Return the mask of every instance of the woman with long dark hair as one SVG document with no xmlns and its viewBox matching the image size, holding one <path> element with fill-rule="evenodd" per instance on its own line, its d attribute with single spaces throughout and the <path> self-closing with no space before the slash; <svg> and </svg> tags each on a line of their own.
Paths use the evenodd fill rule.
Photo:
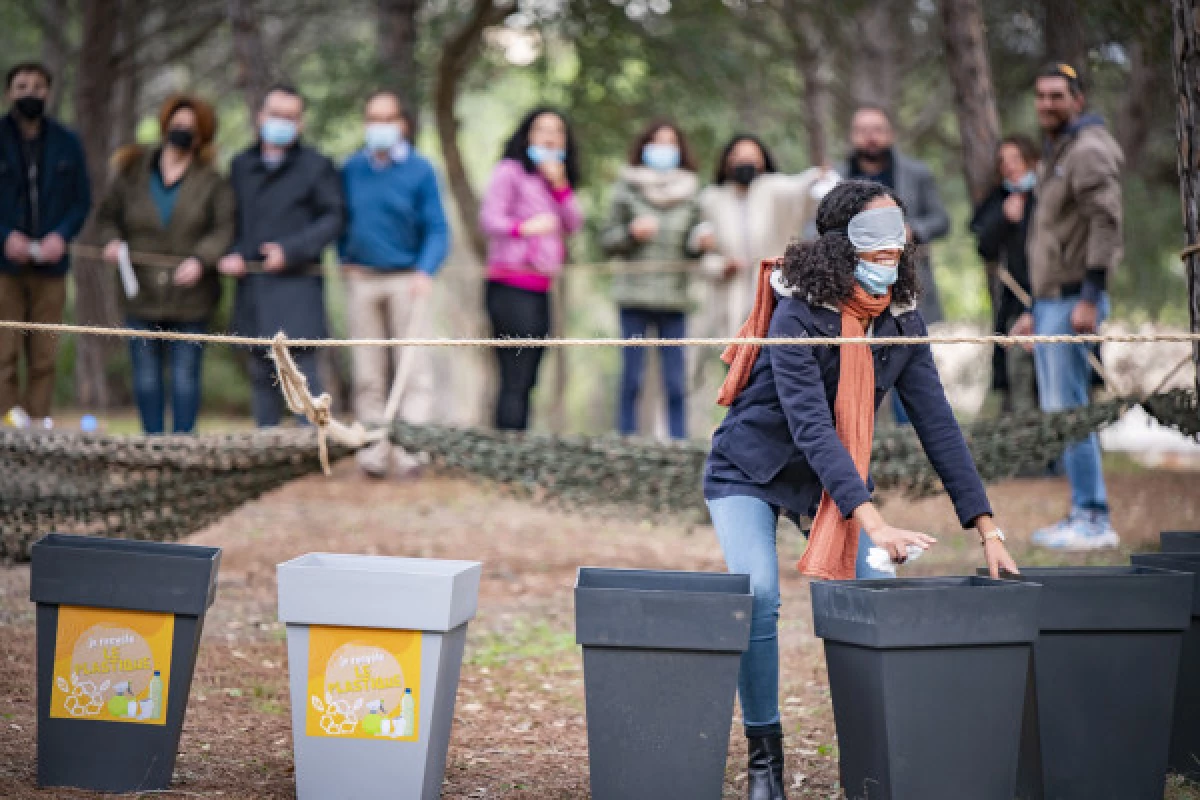
<svg viewBox="0 0 1200 800">
<path fill-rule="evenodd" d="M 872 576 L 863 558 L 872 543 L 898 563 L 935 543 L 930 535 L 889 526 L 873 502 L 869 463 L 876 411 L 889 390 L 896 388 L 925 450 L 953 502 L 962 526 L 976 528 L 990 574 L 1017 570 L 993 517 L 988 498 L 943 390 L 928 343 L 899 346 L 735 346 L 727 359 L 731 368 L 718 401 L 731 408 L 714 437 L 704 476 L 704 495 L 730 572 L 750 574 L 753 596 L 750 644 L 742 659 L 738 686 L 749 750 L 749 797 L 753 800 L 778 800 L 785 797 L 777 631 L 780 602 L 776 528 L 781 513 L 811 527 L 808 546 L 798 566 L 802 573 L 827 580 Z M 918 288 L 913 243 L 907 234 L 903 211 L 891 189 L 874 182 L 851 180 L 834 187 L 821 201 L 816 220 L 818 239 L 792 245 L 781 262 L 763 262 L 754 310 L 742 331 L 744 336 L 825 339 L 833 337 L 918 337 L 927 335 L 927 327 L 916 307 Z"/>
<path fill-rule="evenodd" d="M 583 216 L 574 192 L 580 180 L 577 149 L 570 126 L 562 114 L 550 108 L 538 108 L 528 113 L 506 144 L 502 159 L 494 170 L 480 210 L 480 224 L 488 239 L 486 306 L 495 337 L 544 338 L 550 331 L 549 290 L 566 261 L 566 237 L 582 228 Z M 500 430 L 525 430 L 529 423 L 530 394 L 535 386 L 544 347 L 515 349 L 496 348 L 500 379 L 494 422 Z"/>
<path fill-rule="evenodd" d="M 691 304 L 689 267 L 713 238 L 696 230 L 700 220 L 696 196 L 699 185 L 694 161 L 684 133 L 673 122 L 661 120 L 651 123 L 633 142 L 628 161 L 612 190 L 609 214 L 600 236 L 602 247 L 610 257 L 646 264 L 646 271 L 619 272 L 613 279 L 613 296 L 618 306 L 622 338 L 645 338 L 651 329 L 661 338 L 680 339 L 686 335 L 686 316 Z M 661 347 L 660 362 L 666 397 L 669 435 L 675 439 L 687 438 L 685 358 L 681 347 Z M 637 407 L 642 387 L 646 350 L 642 348 L 623 348 L 618 408 L 618 431 L 625 436 L 638 433 Z"/>
</svg>

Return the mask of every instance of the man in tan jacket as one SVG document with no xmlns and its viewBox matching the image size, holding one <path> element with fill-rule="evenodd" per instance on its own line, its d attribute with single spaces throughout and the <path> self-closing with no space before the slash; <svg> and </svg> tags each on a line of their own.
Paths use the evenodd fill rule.
<svg viewBox="0 0 1200 800">
<path fill-rule="evenodd" d="M 1020 317 L 1012 332 L 1053 335 L 1094 333 L 1109 313 L 1108 280 L 1121 259 L 1123 248 L 1120 174 L 1124 160 L 1122 151 L 1097 115 L 1087 113 L 1083 86 L 1075 70 L 1067 64 L 1053 64 L 1039 72 L 1034 89 L 1038 122 L 1046 137 L 1044 156 L 1038 176 L 1036 212 L 1031 224 L 1028 259 L 1034 299 L 1033 313 Z M 1072 510 L 1065 520 L 1034 533 L 1035 544 L 1058 549 L 1089 550 L 1118 547 L 1120 539 L 1111 526 L 1098 439 L 1095 434 L 1066 448 L 1063 459 L 1072 492 Z M 1034 353 L 1042 411 L 1053 412 L 1088 405 L 1091 373 L 1088 344 L 1056 344 L 1035 346 Z"/>
</svg>

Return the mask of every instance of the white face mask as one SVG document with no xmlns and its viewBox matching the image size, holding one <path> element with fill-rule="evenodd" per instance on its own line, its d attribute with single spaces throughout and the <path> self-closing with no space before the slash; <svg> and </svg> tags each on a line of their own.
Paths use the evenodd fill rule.
<svg viewBox="0 0 1200 800">
<path fill-rule="evenodd" d="M 391 151 L 401 140 L 399 125 L 392 123 L 370 123 L 365 126 L 365 141 L 367 148 L 373 152 L 384 153 Z"/>
</svg>

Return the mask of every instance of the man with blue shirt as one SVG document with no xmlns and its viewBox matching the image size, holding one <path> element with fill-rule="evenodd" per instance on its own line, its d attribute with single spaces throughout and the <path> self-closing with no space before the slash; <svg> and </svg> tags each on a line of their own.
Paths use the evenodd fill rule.
<svg viewBox="0 0 1200 800">
<path fill-rule="evenodd" d="M 346 283 L 348 331 L 352 338 L 420 337 L 426 331 L 433 280 L 447 254 L 449 245 L 448 229 L 434 170 L 429 161 L 414 151 L 408 139 L 412 131 L 397 94 L 381 90 L 368 97 L 365 109 L 365 148 L 348 160 L 341 171 L 348 219 L 338 248 Z M 355 414 L 364 422 L 382 422 L 390 389 L 388 352 L 385 348 L 360 347 L 353 350 Z M 396 369 L 400 370 L 400 358 L 408 359 L 398 416 L 418 425 L 430 421 L 434 405 L 432 368 L 426 349 L 415 348 L 408 352 L 398 351 Z M 412 456 L 384 441 L 357 454 L 360 467 L 370 476 L 384 478 L 393 464 L 401 477 L 415 475 L 419 464 Z"/>
</svg>

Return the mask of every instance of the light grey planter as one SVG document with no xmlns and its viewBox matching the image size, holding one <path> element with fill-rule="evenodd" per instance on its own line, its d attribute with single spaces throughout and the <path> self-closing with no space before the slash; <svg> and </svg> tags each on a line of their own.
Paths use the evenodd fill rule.
<svg viewBox="0 0 1200 800">
<path fill-rule="evenodd" d="M 277 566 L 280 617 L 287 629 L 297 793 L 298 800 L 375 800 L 429 800 L 440 797 L 467 625 L 475 613 L 482 564 L 477 562 L 397 558 L 317 553 L 305 555 Z"/>
<path fill-rule="evenodd" d="M 580 568 L 575 591 L 577 640 L 583 653 L 592 800 L 660 800 L 670 798 L 717 800 L 721 797 L 740 656 L 748 646 L 752 598 L 748 575 L 707 573 Z"/>
</svg>

